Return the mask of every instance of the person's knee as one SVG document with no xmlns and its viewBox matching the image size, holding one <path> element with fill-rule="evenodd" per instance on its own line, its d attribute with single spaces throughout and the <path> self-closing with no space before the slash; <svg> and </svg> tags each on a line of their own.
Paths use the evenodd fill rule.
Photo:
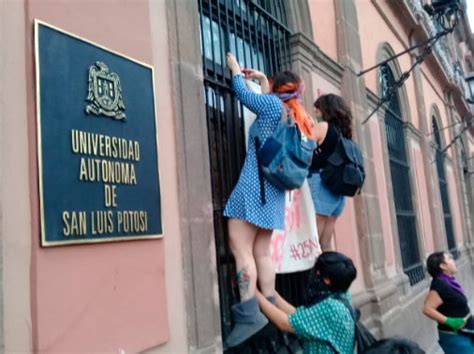
<svg viewBox="0 0 474 354">
<path fill-rule="evenodd" d="M 256 259 L 267 258 L 271 258 L 270 247 L 270 243 L 263 245 L 259 245 L 253 248 L 253 254 Z"/>
<path fill-rule="evenodd" d="M 229 246 L 232 254 L 237 262 L 245 262 L 248 260 L 252 259 L 253 257 L 252 247 L 238 242 L 229 242 Z"/>
</svg>

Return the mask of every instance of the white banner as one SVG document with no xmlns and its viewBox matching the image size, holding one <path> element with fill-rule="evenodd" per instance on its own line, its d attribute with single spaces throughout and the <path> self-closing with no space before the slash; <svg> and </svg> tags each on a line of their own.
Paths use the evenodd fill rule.
<svg viewBox="0 0 474 354">
<path fill-rule="evenodd" d="M 274 230 L 271 242 L 271 253 L 275 268 L 276 273 L 289 273 L 307 270 L 313 267 L 317 257 L 321 252 L 315 215 L 311 194 L 307 180 L 300 189 L 286 192 L 285 219 L 285 230 Z"/>
</svg>

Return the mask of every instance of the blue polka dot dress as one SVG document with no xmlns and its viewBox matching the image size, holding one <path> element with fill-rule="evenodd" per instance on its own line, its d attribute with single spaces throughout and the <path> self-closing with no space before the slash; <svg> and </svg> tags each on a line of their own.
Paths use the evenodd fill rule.
<svg viewBox="0 0 474 354">
<path fill-rule="evenodd" d="M 237 219 L 243 220 L 264 229 L 284 229 L 285 192 L 279 190 L 268 182 L 267 180 L 263 179 L 265 192 L 266 204 L 262 204 L 260 192 L 260 182 L 259 178 L 255 142 L 249 138 L 247 154 L 238 181 L 231 194 L 224 210 L 224 216 Z M 246 86 L 242 75 L 235 75 L 232 80 L 232 85 L 237 97 L 242 103 L 246 107 L 257 115 L 256 124 L 257 124 L 262 138 L 262 145 L 273 132 L 276 128 L 281 118 L 282 101 L 276 96 L 271 94 L 258 94 L 251 91 Z"/>
</svg>

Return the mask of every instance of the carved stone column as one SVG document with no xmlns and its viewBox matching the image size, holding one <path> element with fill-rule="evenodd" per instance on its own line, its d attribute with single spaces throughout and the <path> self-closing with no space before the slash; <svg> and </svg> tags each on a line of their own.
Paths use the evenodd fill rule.
<svg viewBox="0 0 474 354">
<path fill-rule="evenodd" d="M 415 93 L 417 104 L 417 108 L 420 124 L 420 129 L 422 134 L 421 141 L 421 146 L 423 157 L 423 165 L 425 173 L 429 203 L 429 211 L 433 235 L 435 250 L 441 250 L 447 248 L 447 243 L 444 234 L 443 213 L 441 203 L 439 196 L 439 185 L 436 179 L 436 166 L 432 162 L 434 158 L 433 150 L 430 141 L 430 136 L 427 135 L 431 130 L 428 122 L 431 122 L 431 112 L 427 112 L 425 105 L 423 86 L 422 84 L 423 80 L 420 67 L 418 65 L 413 71 L 415 87 Z"/>
<path fill-rule="evenodd" d="M 338 60 L 344 69 L 341 91 L 343 96 L 350 105 L 354 116 L 354 137 L 361 147 L 364 154 L 366 177 L 363 192 L 360 196 L 355 197 L 355 207 L 361 254 L 364 269 L 360 270 L 364 273 L 368 289 L 386 281 L 387 277 L 384 265 L 385 261 L 383 234 L 376 181 L 376 168 L 374 164 L 372 152 L 373 148 L 368 124 L 362 127 L 360 123 L 367 115 L 368 107 L 364 77 L 357 77 L 356 73 L 360 71 L 362 60 L 359 32 L 356 13 L 356 8 L 354 0 L 335 0 L 338 52 Z"/>
<path fill-rule="evenodd" d="M 170 32 L 170 61 L 174 98 L 176 126 L 178 186 L 179 184 L 180 227 L 182 235 L 182 246 L 186 303 L 188 340 L 190 353 L 214 353 L 221 350 L 221 339 L 220 316 L 212 205 L 208 142 L 202 72 L 202 61 L 199 34 L 199 10 L 197 1 L 182 1 L 166 0 L 168 28 L 174 29 Z"/>
<path fill-rule="evenodd" d="M 458 200 L 462 203 L 459 207 L 461 222 L 463 244 L 462 248 L 458 243 L 456 246 L 460 252 L 460 256 L 466 252 L 469 246 L 471 238 L 469 234 L 469 217 L 464 207 L 463 186 L 462 167 L 460 166 L 461 158 L 460 159 L 459 143 L 460 136 L 458 135 L 461 131 L 462 127 L 460 124 L 454 125 L 456 123 L 460 123 L 461 120 L 454 104 L 454 98 L 452 93 L 446 91 L 445 98 L 448 121 L 447 125 L 453 125 L 452 129 L 450 129 L 449 139 L 446 144 L 452 143 L 457 138 L 458 142 L 454 143 L 450 148 L 453 157 L 452 160 L 452 165 L 454 174 L 455 184 L 454 189 L 458 196 Z M 456 211 L 455 210 L 451 210 L 452 214 Z"/>
</svg>

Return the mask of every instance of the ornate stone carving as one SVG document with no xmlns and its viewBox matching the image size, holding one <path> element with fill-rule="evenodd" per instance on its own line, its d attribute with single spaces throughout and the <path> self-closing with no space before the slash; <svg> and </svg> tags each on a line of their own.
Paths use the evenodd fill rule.
<svg viewBox="0 0 474 354">
<path fill-rule="evenodd" d="M 108 66 L 102 62 L 98 61 L 93 65 L 89 67 L 89 78 L 88 95 L 86 100 L 89 104 L 86 105 L 86 114 L 103 115 L 120 120 L 125 120 L 126 116 L 124 112 L 125 106 L 123 102 L 120 81 L 118 76 L 116 73 L 110 72 Z"/>
</svg>

